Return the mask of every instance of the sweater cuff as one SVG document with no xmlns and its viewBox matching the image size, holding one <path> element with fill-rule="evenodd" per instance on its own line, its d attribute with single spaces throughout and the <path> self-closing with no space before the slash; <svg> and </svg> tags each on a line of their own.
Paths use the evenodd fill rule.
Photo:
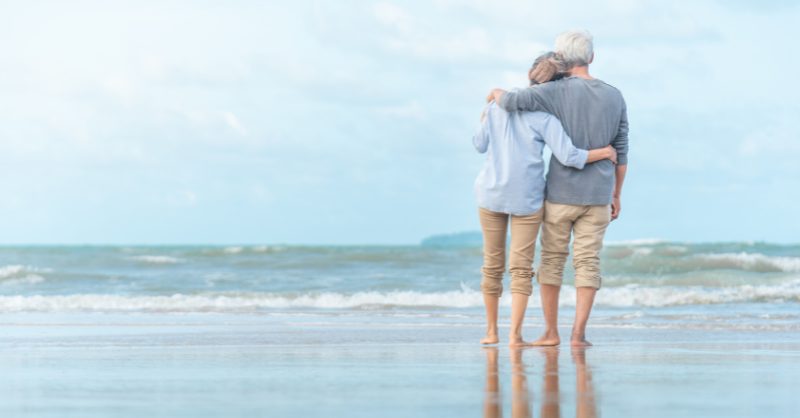
<svg viewBox="0 0 800 418">
<path fill-rule="evenodd" d="M 511 91 L 506 91 L 496 102 L 497 106 L 507 111 L 509 110 L 506 106 L 510 92 Z"/>
</svg>

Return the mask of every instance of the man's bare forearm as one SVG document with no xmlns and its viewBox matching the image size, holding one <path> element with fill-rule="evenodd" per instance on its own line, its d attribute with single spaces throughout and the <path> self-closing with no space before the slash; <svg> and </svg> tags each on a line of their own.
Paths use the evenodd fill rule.
<svg viewBox="0 0 800 418">
<path fill-rule="evenodd" d="M 615 198 L 620 198 L 622 189 L 626 174 L 627 170 L 627 164 L 622 165 L 617 165 L 615 168 L 615 184 L 613 196 Z"/>
</svg>

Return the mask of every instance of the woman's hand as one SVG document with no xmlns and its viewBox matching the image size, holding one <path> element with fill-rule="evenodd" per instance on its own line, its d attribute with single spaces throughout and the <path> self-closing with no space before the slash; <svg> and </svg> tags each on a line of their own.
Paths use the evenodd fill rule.
<svg viewBox="0 0 800 418">
<path fill-rule="evenodd" d="M 617 151 L 613 146 L 609 145 L 602 148 L 596 148 L 588 151 L 586 163 L 592 163 L 603 160 L 610 160 L 615 166 L 618 162 Z"/>
<path fill-rule="evenodd" d="M 616 149 L 613 146 L 609 145 L 604 148 L 604 149 L 608 154 L 607 159 L 611 161 L 615 166 L 618 162 Z"/>
</svg>

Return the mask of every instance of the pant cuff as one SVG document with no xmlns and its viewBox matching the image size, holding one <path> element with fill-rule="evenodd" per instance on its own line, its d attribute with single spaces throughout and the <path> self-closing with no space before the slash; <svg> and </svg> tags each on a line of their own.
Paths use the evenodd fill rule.
<svg viewBox="0 0 800 418">
<path fill-rule="evenodd" d="M 600 289 L 601 285 L 601 280 L 598 278 L 580 278 L 576 277 L 575 282 L 575 288 L 582 287 L 588 287 L 596 289 Z"/>
<path fill-rule="evenodd" d="M 511 293 L 514 294 L 522 294 L 527 296 L 531 296 L 532 292 L 532 287 L 529 289 L 511 289 Z"/>
<path fill-rule="evenodd" d="M 537 278 L 537 282 L 541 285 L 541 284 L 557 286 L 561 286 L 562 285 L 562 281 L 561 279 L 553 278 L 549 278 L 540 276 Z"/>
</svg>

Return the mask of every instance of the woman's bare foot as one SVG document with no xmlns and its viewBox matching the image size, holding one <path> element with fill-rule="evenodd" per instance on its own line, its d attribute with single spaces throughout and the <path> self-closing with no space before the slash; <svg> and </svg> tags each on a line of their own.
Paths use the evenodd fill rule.
<svg viewBox="0 0 800 418">
<path fill-rule="evenodd" d="M 495 334 L 487 333 L 486 337 L 480 340 L 480 343 L 484 345 L 495 344 L 499 343 L 499 339 L 496 333 Z"/>
<path fill-rule="evenodd" d="M 560 338 L 557 332 L 546 331 L 542 336 L 530 345 L 537 346 L 556 346 L 560 344 Z"/>
</svg>

